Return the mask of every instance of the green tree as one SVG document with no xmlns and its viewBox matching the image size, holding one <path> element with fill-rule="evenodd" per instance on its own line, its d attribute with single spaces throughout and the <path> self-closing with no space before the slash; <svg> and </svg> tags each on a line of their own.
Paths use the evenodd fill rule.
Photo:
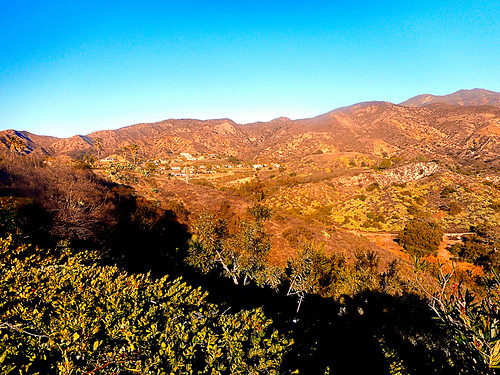
<svg viewBox="0 0 500 375">
<path fill-rule="evenodd" d="M 381 169 L 386 169 L 391 167 L 392 163 L 390 159 L 384 159 L 379 163 L 378 168 Z"/>
<path fill-rule="evenodd" d="M 480 224 L 471 228 L 472 233 L 464 235 L 462 242 L 454 244 L 450 248 L 450 252 L 464 260 L 481 266 L 487 270 L 492 267 L 497 268 L 500 263 L 499 255 L 500 241 L 500 236 L 497 228 L 493 228 L 486 224 Z"/>
<path fill-rule="evenodd" d="M 321 246 L 317 246 L 311 241 L 304 241 L 296 257 L 288 261 L 286 269 L 286 274 L 288 279 L 289 285 L 287 293 L 288 296 L 296 295 L 298 299 L 296 312 L 298 313 L 306 294 L 313 293 L 321 293 L 324 287 L 332 285 L 332 280 L 329 279 L 329 266 L 332 259 L 325 254 Z"/>
<path fill-rule="evenodd" d="M 133 158 L 133 164 L 136 164 L 136 156 L 139 150 L 139 146 L 137 144 L 133 144 L 129 146 L 129 148 L 130 152 Z"/>
<path fill-rule="evenodd" d="M 219 217 L 208 211 L 203 211 L 193 224 L 193 235 L 189 247 L 188 263 L 206 273 L 214 269 L 218 270 L 226 276 L 231 278 L 236 285 L 242 284 L 247 285 L 252 279 L 260 284 L 265 283 L 262 275 L 266 273 L 266 261 L 270 246 L 269 238 L 260 224 L 240 220 L 232 231 L 229 226 L 227 219 Z"/>
<path fill-rule="evenodd" d="M 408 222 L 405 227 L 400 233 L 398 237 L 401 246 L 405 248 L 406 251 L 414 255 L 425 256 L 437 252 L 439 246 L 442 241 L 444 233 L 438 223 L 415 219 Z"/>
<path fill-rule="evenodd" d="M 180 279 L 171 280 L 167 277 L 154 280 L 143 274 L 130 275 L 116 268 L 85 264 L 86 254 L 57 257 L 42 257 L 40 249 L 29 248 L 25 245 L 17 246 L 9 239 L 0 240 L 0 374 L 110 374 L 125 373 L 158 374 L 164 373 L 187 374 L 277 374 L 284 354 L 291 342 L 275 331 L 261 309 L 230 314 L 222 313 L 217 306 L 206 301 L 206 293 L 190 287 Z"/>
<path fill-rule="evenodd" d="M 15 136 L 8 136 L 7 139 L 7 145 L 9 145 L 10 151 L 13 152 L 17 152 L 21 154 L 24 151 L 25 145 L 24 141 L 23 141 L 19 138 Z"/>
</svg>

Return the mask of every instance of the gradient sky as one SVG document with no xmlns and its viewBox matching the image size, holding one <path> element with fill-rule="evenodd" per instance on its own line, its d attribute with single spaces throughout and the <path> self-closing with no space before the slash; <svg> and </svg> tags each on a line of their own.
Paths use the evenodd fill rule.
<svg viewBox="0 0 500 375">
<path fill-rule="evenodd" d="M 443 95 L 462 89 L 483 88 L 500 92 L 500 1 L 292 1 L 152 1 L 102 1 L 0 0 L 0 129 L 27 130 L 34 133 L 64 137 L 104 129 L 116 128 L 140 122 L 152 122 L 170 118 L 197 118 L 202 119 L 228 117 L 238 122 L 267 121 L 280 116 L 295 118 L 313 117 L 339 107 L 369 100 L 385 100 L 398 103 L 418 94 L 429 93 Z"/>
</svg>

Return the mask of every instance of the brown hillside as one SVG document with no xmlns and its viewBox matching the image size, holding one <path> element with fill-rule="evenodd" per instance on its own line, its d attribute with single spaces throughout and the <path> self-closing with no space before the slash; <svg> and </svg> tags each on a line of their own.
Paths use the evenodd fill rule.
<svg viewBox="0 0 500 375">
<path fill-rule="evenodd" d="M 400 103 L 400 105 L 421 107 L 422 106 L 429 106 L 441 104 L 456 106 L 470 106 L 485 105 L 500 106 L 500 93 L 482 89 L 473 89 L 471 90 L 460 90 L 452 94 L 441 96 L 426 94 L 413 97 L 404 102 Z"/>
<path fill-rule="evenodd" d="M 410 158 L 424 155 L 429 159 L 436 159 L 446 162 L 472 164 L 483 166 L 498 166 L 500 149 L 499 143 L 500 131 L 500 108 L 492 106 L 499 102 L 500 94 L 485 90 L 462 90 L 448 96 L 438 97 L 458 106 L 422 106 L 417 103 L 431 103 L 433 99 L 429 101 L 414 98 L 400 105 L 383 102 L 368 102 L 338 109 L 310 119 L 292 120 L 285 118 L 279 118 L 266 123 L 238 124 L 228 119 L 208 120 L 203 121 L 190 119 L 168 120 L 150 124 L 138 124 L 115 130 L 97 131 L 85 136 L 75 136 L 64 139 L 37 136 L 27 133 L 18 133 L 20 137 L 27 137 L 29 146 L 26 152 L 42 152 L 53 156 L 62 155 L 81 157 L 87 154 L 103 156 L 123 153 L 125 147 L 135 144 L 140 147 L 137 155 L 140 159 L 161 158 L 187 151 L 193 155 L 204 154 L 218 154 L 222 156 L 234 156 L 247 161 L 286 161 L 317 153 L 354 152 L 365 154 L 378 158 L 396 156 Z M 97 149 L 96 142 L 99 138 L 103 149 Z M 472 106 L 474 103 L 491 105 Z"/>
<path fill-rule="evenodd" d="M 6 130 L 0 132 L 0 141 L 6 148 L 10 148 L 7 143 L 7 138 L 12 136 L 16 137 L 20 139 L 24 142 L 25 147 L 23 152 L 28 154 L 32 153 L 35 155 L 47 155 L 51 154 L 50 146 L 61 139 L 49 136 L 42 136 L 31 133 L 24 131 Z"/>
</svg>

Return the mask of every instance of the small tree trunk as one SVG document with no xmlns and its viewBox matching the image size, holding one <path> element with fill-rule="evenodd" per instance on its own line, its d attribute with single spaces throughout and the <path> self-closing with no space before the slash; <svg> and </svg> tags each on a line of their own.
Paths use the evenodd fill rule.
<svg viewBox="0 0 500 375">
<path fill-rule="evenodd" d="M 300 311 L 301 304 L 304 298 L 304 295 L 300 295 L 298 300 L 298 304 L 296 312 L 298 315 L 299 309 Z"/>
</svg>

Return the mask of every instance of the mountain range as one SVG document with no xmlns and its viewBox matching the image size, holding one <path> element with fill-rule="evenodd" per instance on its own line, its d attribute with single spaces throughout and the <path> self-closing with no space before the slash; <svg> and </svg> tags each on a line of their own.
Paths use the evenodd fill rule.
<svg viewBox="0 0 500 375">
<path fill-rule="evenodd" d="M 122 153 L 123 148 L 135 144 L 139 145 L 140 155 L 145 158 L 164 157 L 175 153 L 186 152 L 193 154 L 214 153 L 226 156 L 234 156 L 246 161 L 284 161 L 318 152 L 356 152 L 380 157 L 411 156 L 423 155 L 430 159 L 437 159 L 476 165 L 498 167 L 500 162 L 500 93 L 481 89 L 461 90 L 445 96 L 419 95 L 399 104 L 384 102 L 365 102 L 342 108 L 312 118 L 295 120 L 284 117 L 267 122 L 259 122 L 248 124 L 238 124 L 229 119 L 200 120 L 190 119 L 171 119 L 153 123 L 138 124 L 114 130 L 103 130 L 84 135 L 62 138 L 36 135 L 25 131 L 7 130 L 0 132 L 0 141 L 8 148 L 8 136 L 16 135 L 24 141 L 24 153 L 53 156 L 66 155 L 77 158 L 89 154 L 109 155 Z"/>
</svg>

